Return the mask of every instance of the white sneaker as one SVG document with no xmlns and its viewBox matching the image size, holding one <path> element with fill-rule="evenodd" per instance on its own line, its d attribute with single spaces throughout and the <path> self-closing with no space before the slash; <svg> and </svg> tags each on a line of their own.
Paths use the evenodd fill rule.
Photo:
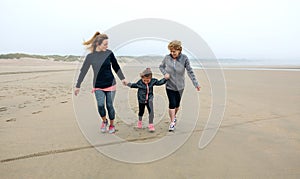
<svg viewBox="0 0 300 179">
<path fill-rule="evenodd" d="M 175 129 L 175 123 L 173 122 L 171 122 L 169 127 L 169 131 L 174 131 Z"/>
<path fill-rule="evenodd" d="M 177 120 L 176 116 L 173 121 L 175 124 L 176 127 Z"/>
</svg>

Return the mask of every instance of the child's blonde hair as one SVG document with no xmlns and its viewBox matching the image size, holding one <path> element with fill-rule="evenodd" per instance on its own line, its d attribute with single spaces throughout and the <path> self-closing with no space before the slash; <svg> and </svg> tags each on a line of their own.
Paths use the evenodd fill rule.
<svg viewBox="0 0 300 179">
<path fill-rule="evenodd" d="M 97 31 L 90 40 L 83 42 L 84 43 L 82 44 L 87 46 L 87 50 L 88 49 L 92 52 L 94 52 L 95 51 L 97 46 L 102 44 L 103 40 L 108 39 L 108 36 L 105 34 L 101 34 L 101 33 Z"/>
</svg>

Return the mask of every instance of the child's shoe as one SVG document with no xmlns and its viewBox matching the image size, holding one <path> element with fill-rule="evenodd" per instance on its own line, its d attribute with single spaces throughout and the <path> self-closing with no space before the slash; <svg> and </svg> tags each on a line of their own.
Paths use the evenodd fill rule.
<svg viewBox="0 0 300 179">
<path fill-rule="evenodd" d="M 111 134 L 115 133 L 115 126 L 114 125 L 110 125 L 109 128 L 109 133 Z"/>
<path fill-rule="evenodd" d="M 101 128 L 101 132 L 104 133 L 107 131 L 108 122 L 107 119 L 104 123 L 104 121 L 102 121 Z"/>
<path fill-rule="evenodd" d="M 155 130 L 155 129 L 153 124 L 149 124 L 148 128 L 150 132 L 154 132 Z"/>
<path fill-rule="evenodd" d="M 137 128 L 141 129 L 142 127 L 142 121 L 139 120 L 137 124 Z"/>
</svg>

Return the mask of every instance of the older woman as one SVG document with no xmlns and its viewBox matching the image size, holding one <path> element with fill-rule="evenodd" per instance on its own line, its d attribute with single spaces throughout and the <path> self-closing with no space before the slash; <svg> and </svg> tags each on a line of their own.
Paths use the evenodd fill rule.
<svg viewBox="0 0 300 179">
<path fill-rule="evenodd" d="M 181 98 L 184 90 L 185 84 L 185 70 L 187 70 L 188 76 L 192 80 L 193 84 L 198 91 L 200 91 L 200 86 L 196 78 L 187 56 L 181 53 L 182 49 L 181 42 L 177 40 L 169 42 L 168 48 L 171 54 L 165 56 L 159 68 L 162 73 L 166 79 L 170 79 L 166 83 L 166 92 L 168 97 L 169 103 L 169 114 L 171 122 L 169 126 L 169 131 L 174 131 L 177 119 L 176 120 L 176 115 L 179 110 Z"/>
</svg>

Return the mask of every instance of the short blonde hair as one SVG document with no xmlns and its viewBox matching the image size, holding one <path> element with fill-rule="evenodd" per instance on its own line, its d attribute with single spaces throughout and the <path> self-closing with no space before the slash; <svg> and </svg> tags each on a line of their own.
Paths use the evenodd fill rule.
<svg viewBox="0 0 300 179">
<path fill-rule="evenodd" d="M 174 40 L 170 42 L 168 46 L 168 49 L 171 50 L 177 50 L 182 51 L 181 41 L 175 40 Z"/>
</svg>

